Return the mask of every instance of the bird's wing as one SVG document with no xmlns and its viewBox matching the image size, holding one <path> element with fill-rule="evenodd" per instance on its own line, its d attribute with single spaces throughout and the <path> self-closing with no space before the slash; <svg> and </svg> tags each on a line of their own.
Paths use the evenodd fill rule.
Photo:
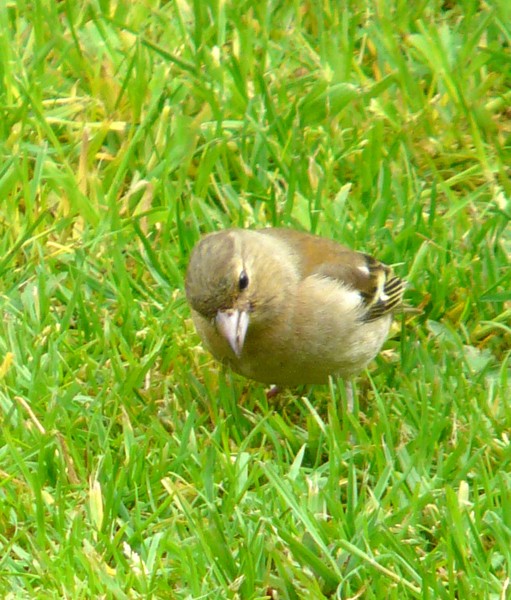
<svg viewBox="0 0 511 600">
<path fill-rule="evenodd" d="M 340 282 L 346 286 L 359 292 L 366 309 L 364 316 L 364 322 L 373 321 L 394 310 L 400 303 L 404 293 L 405 282 L 394 274 L 391 268 L 367 254 L 354 251 L 334 241 L 291 229 L 277 228 L 259 230 L 266 235 L 270 235 L 286 243 L 298 259 L 300 276 L 304 278 L 314 275 L 332 278 Z"/>
</svg>

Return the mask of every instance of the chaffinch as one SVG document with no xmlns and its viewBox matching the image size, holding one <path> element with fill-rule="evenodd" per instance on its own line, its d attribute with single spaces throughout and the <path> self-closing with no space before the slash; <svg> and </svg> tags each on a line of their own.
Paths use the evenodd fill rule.
<svg viewBox="0 0 511 600">
<path fill-rule="evenodd" d="M 377 354 L 388 335 L 394 309 L 401 303 L 406 283 L 394 274 L 392 269 L 369 255 L 351 250 L 329 239 L 285 228 L 269 228 L 259 230 L 229 229 L 207 235 L 193 248 L 186 275 L 186 295 L 199 336 L 213 356 L 239 374 L 260 382 L 288 387 L 306 384 L 326 384 L 330 375 L 348 379 L 362 370 Z"/>
</svg>

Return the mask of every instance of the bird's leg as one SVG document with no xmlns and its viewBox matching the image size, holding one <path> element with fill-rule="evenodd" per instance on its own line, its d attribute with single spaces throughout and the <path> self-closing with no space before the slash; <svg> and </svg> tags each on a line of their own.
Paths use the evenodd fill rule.
<svg viewBox="0 0 511 600">
<path fill-rule="evenodd" d="M 267 400 L 270 400 L 274 398 L 282 391 L 280 387 L 276 385 L 272 385 L 268 391 L 266 392 L 266 396 Z"/>
<path fill-rule="evenodd" d="M 354 410 L 354 405 L 353 384 L 351 379 L 349 380 L 343 380 L 344 382 L 346 398 L 347 408 L 350 413 L 353 414 Z"/>
</svg>

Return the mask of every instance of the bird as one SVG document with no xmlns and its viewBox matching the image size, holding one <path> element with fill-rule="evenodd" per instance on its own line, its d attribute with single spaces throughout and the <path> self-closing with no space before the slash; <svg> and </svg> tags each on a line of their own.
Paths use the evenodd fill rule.
<svg viewBox="0 0 511 600">
<path fill-rule="evenodd" d="M 379 352 L 388 335 L 396 308 L 402 303 L 406 282 L 394 273 L 392 268 L 365 253 L 352 250 L 331 239 L 289 228 L 270 227 L 261 229 L 230 228 L 207 234 L 192 249 L 185 277 L 185 292 L 195 327 L 204 345 L 216 359 L 240 375 L 258 382 L 289 388 L 312 384 L 327 384 L 330 377 L 338 377 L 347 381 L 362 371 Z"/>
</svg>

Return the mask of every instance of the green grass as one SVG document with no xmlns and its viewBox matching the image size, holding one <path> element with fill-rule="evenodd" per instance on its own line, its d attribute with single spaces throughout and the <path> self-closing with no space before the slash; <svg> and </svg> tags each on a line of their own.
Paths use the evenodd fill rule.
<svg viewBox="0 0 511 600">
<path fill-rule="evenodd" d="M 4 598 L 140 598 L 297 599 L 348 598 L 500 599 L 511 598 L 511 240 L 509 221 L 511 214 L 511 6 L 507 0 L 295 2 L 138 1 L 22 2 L 0 3 L 0 593 Z M 290 392 L 269 405 L 263 387 L 221 370 L 199 344 L 182 291 L 188 252 L 202 233 L 229 226 L 283 225 L 316 232 L 378 256 L 408 279 L 407 304 L 416 310 L 398 316 L 394 332 L 381 355 L 356 382 L 356 414 L 348 414 L 342 385 L 312 389 L 304 397 Z"/>
</svg>

